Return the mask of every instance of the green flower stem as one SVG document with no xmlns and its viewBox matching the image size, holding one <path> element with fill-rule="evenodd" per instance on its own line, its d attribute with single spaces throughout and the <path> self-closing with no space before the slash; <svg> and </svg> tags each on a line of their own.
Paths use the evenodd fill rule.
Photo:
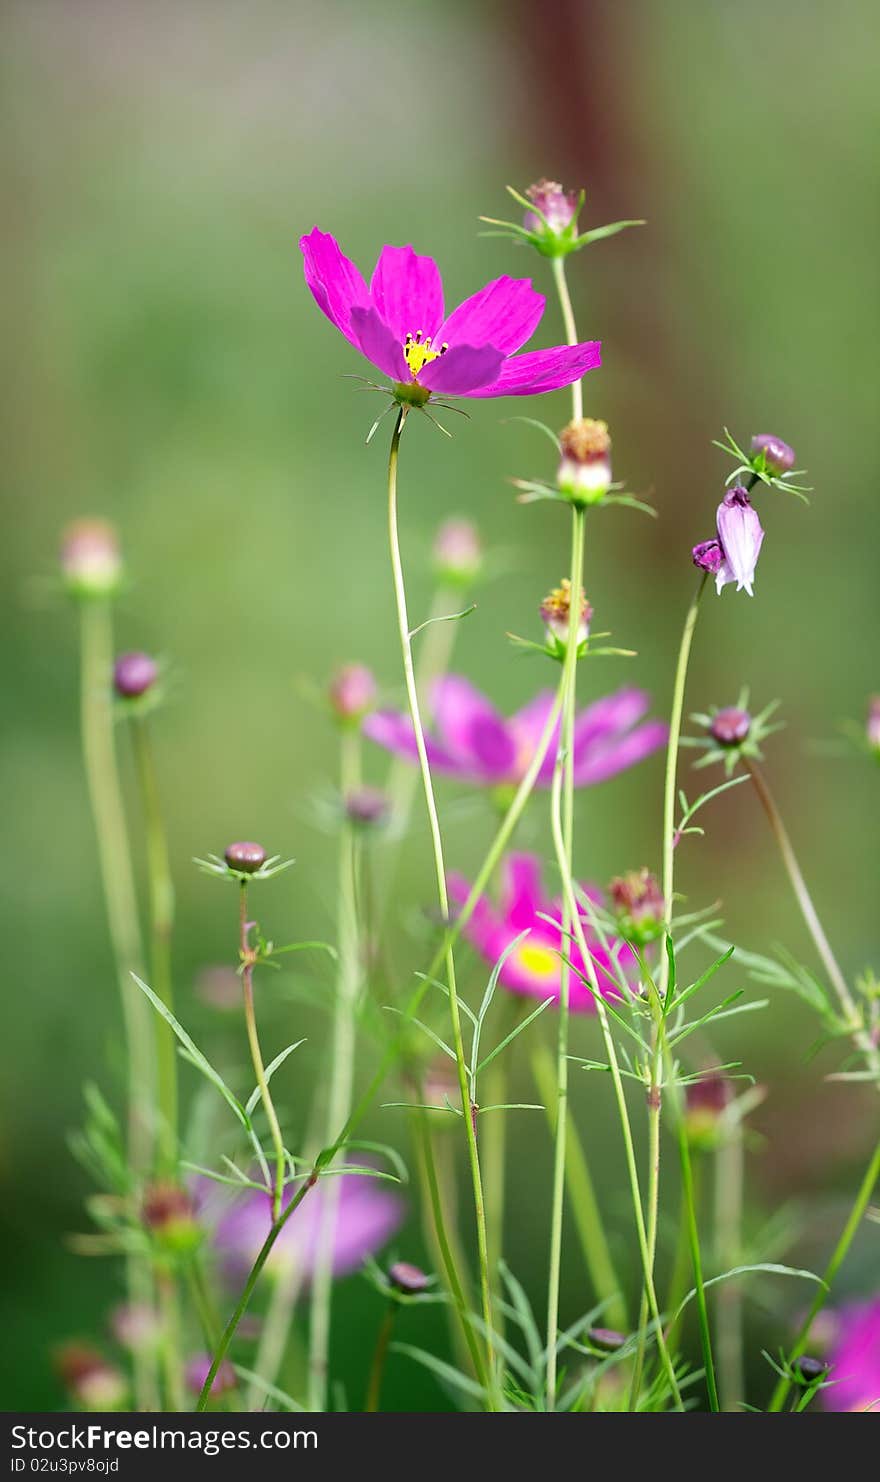
<svg viewBox="0 0 880 1482">
<path fill-rule="evenodd" d="M 484 1119 L 482 1137 L 484 1181 L 490 1268 L 497 1289 L 499 1263 L 504 1253 L 504 1221 L 506 1194 L 507 1118 L 506 1112 L 493 1112 Z M 480 1099 L 486 1106 L 503 1106 L 507 1104 L 509 1087 L 508 1055 L 502 1054 L 493 1061 L 484 1074 Z M 497 1036 L 500 1042 L 514 1028 L 520 1005 L 514 995 L 504 995 Z M 497 1330 L 502 1337 L 506 1328 L 500 1312 L 496 1319 Z"/>
<path fill-rule="evenodd" d="M 628 1320 L 623 1290 L 613 1264 L 599 1205 L 587 1162 L 572 1114 L 569 1107 L 566 1137 L 566 1187 L 588 1274 L 597 1299 L 602 1303 L 610 1327 L 627 1331 Z M 532 1047 L 531 1070 L 538 1094 L 544 1102 L 551 1135 L 555 1138 L 557 1107 L 557 1089 L 555 1061 L 546 1045 L 536 1039 Z"/>
<path fill-rule="evenodd" d="M 674 683 L 666 761 L 663 812 L 663 873 L 662 888 L 665 906 L 665 925 L 668 933 L 672 922 L 674 887 L 675 815 L 677 770 L 687 674 L 694 632 L 708 575 L 703 572 L 687 613 L 679 650 Z M 665 956 L 661 965 L 660 982 L 661 993 L 666 993 L 668 966 Z"/>
<path fill-rule="evenodd" d="M 691 1263 L 687 1200 L 683 1188 L 681 1192 L 678 1225 L 678 1238 L 665 1310 L 670 1316 L 666 1330 L 666 1340 L 672 1352 L 678 1347 L 678 1337 L 682 1324 L 683 1315 L 678 1312 L 690 1286 Z M 692 1163 L 693 1199 L 695 1208 L 699 1211 L 701 1188 L 701 1160 Z"/>
<path fill-rule="evenodd" d="M 607 1013 L 578 907 L 574 884 L 570 876 L 563 874 L 563 890 L 568 899 L 574 937 L 585 965 L 590 987 L 593 994 L 603 1042 L 609 1065 L 624 1143 L 626 1162 L 635 1222 L 644 1279 L 648 1294 L 649 1311 L 654 1324 L 661 1364 L 665 1373 L 676 1408 L 683 1409 L 680 1391 L 661 1323 L 649 1251 L 632 1130 L 617 1052 Z M 558 821 L 554 815 L 553 822 L 554 844 L 561 871 L 564 863 L 564 843 Z"/>
<path fill-rule="evenodd" d="M 275 1154 L 275 1178 L 272 1199 L 272 1219 L 277 1222 L 281 1211 L 285 1174 L 285 1153 L 280 1127 L 267 1080 L 257 1031 L 253 990 L 253 973 L 254 955 L 249 943 L 249 926 L 247 908 L 247 882 L 242 880 L 240 888 L 240 907 L 239 912 L 241 969 L 246 1027 L 252 1062 L 265 1113 L 268 1121 Z"/>
<path fill-rule="evenodd" d="M 150 915 L 152 987 L 169 1011 L 174 1012 L 171 946 L 174 915 L 174 893 L 166 831 L 147 719 L 144 715 L 134 714 L 130 725 L 140 791 L 146 838 Z M 158 1101 L 161 1120 L 159 1135 L 161 1157 L 167 1171 L 176 1166 L 178 1121 L 178 1086 L 176 1040 L 170 1025 L 163 1019 L 155 1024 L 158 1079 Z"/>
<path fill-rule="evenodd" d="M 249 1305 L 253 1292 L 274 1245 L 286 1223 L 318 1180 L 318 1172 L 313 1169 L 278 1217 L 274 1221 L 250 1271 L 236 1306 L 217 1343 L 211 1366 L 204 1383 L 195 1409 L 200 1412 L 207 1408 L 214 1380 L 225 1357 L 239 1324 Z"/>
<path fill-rule="evenodd" d="M 353 1091 L 357 1005 L 361 972 L 361 958 L 356 885 L 359 860 L 359 843 L 355 826 L 346 818 L 342 823 L 339 846 L 339 873 L 337 891 L 339 964 L 337 982 L 327 1115 L 326 1142 L 330 1145 L 339 1127 L 350 1117 Z M 340 1178 L 334 1177 L 325 1188 L 320 1217 L 316 1264 L 311 1293 L 309 1360 L 309 1408 L 318 1411 L 326 1409 L 335 1238 L 341 1188 Z M 344 730 L 341 735 L 340 790 L 343 799 L 360 784 L 361 768 L 359 732 Z"/>
<path fill-rule="evenodd" d="M 563 694 L 561 739 L 554 769 L 551 798 L 555 832 L 559 840 L 558 858 L 559 868 L 570 882 L 572 875 L 573 847 L 573 758 L 580 595 L 583 576 L 585 517 L 583 510 L 572 508 L 571 595 L 566 653 L 563 664 Z M 554 1409 L 556 1392 L 558 1329 L 566 1158 L 570 967 L 565 953 L 561 963 L 557 1034 L 556 1101 L 557 1105 L 551 1218 L 547 1319 L 546 1402 L 548 1409 Z M 568 941 L 572 925 L 570 903 L 567 894 L 563 906 L 563 940 Z"/>
<path fill-rule="evenodd" d="M 253 1372 L 267 1384 L 275 1384 L 287 1347 L 295 1309 L 302 1287 L 302 1271 L 294 1267 L 279 1273 L 273 1285 L 262 1324 L 259 1342 L 253 1365 Z M 248 1387 L 245 1397 L 245 1410 L 252 1411 L 259 1409 L 266 1391 L 254 1380 Z M 338 1183 L 337 1178 L 330 1183 Z"/>
<path fill-rule="evenodd" d="M 93 599 L 80 602 L 81 694 L 80 717 L 84 765 L 97 842 L 104 897 L 120 995 L 127 1057 L 127 1135 L 129 1163 L 137 1196 L 152 1162 L 152 1114 L 154 1022 L 146 1000 L 132 980 L 132 972 L 142 973 L 142 946 L 128 835 L 118 771 L 114 737 L 111 680 L 114 649 L 111 606 L 107 600 Z M 156 1356 L 141 1352 L 134 1356 L 134 1390 L 137 1409 L 148 1410 L 158 1408 Z M 153 1279 L 147 1259 L 133 1254 L 125 1262 L 129 1301 L 150 1304 L 153 1300 Z"/>
<path fill-rule="evenodd" d="M 680 1114 L 677 1120 L 677 1129 L 683 1198 L 696 1294 L 697 1311 L 706 1382 L 711 1411 L 716 1412 L 720 1409 L 716 1380 L 699 1236 L 698 1216 L 692 1160 L 685 1122 Z"/>
<path fill-rule="evenodd" d="M 662 1109 L 664 1034 L 663 1005 L 656 985 L 647 963 L 643 949 L 638 948 L 637 953 L 642 981 L 645 985 L 653 1016 L 651 1056 L 649 1060 L 647 1094 L 648 1131 L 647 1238 L 648 1260 L 652 1278 L 655 1267 L 659 1213 L 660 1171 L 661 1144 L 660 1139 Z M 647 1340 L 647 1326 L 649 1310 L 648 1279 L 644 1282 L 639 1316 L 637 1349 L 631 1378 L 630 1409 L 636 1409 L 641 1387 Z"/>
<path fill-rule="evenodd" d="M 401 648 L 409 707 L 414 729 L 431 836 L 439 904 L 444 921 L 449 919 L 449 905 L 441 834 L 421 719 L 413 665 L 408 615 L 397 524 L 397 474 L 400 439 L 405 420 L 405 408 L 400 408 L 390 447 L 388 473 L 388 511 L 390 551 Z M 485 1326 L 487 1367 L 491 1380 L 495 1369 L 491 1295 L 484 1202 L 476 1130 L 476 1117 L 472 1112 L 457 993 L 453 947 L 447 944 L 443 953 L 449 999 L 453 1046 L 455 1052 L 475 1213 L 482 1315 Z"/>
<path fill-rule="evenodd" d="M 163 1338 L 161 1347 L 167 1408 L 173 1412 L 181 1412 L 187 1408 L 184 1397 L 182 1368 L 180 1360 L 181 1320 L 176 1279 L 170 1271 L 160 1270 L 157 1274 L 157 1289 L 163 1328 Z"/>
<path fill-rule="evenodd" d="M 789 1367 L 806 1351 L 814 1321 L 825 1305 L 838 1272 L 846 1257 L 859 1227 L 866 1213 L 875 1187 L 880 1179 L 880 1141 L 876 1146 L 861 1184 L 854 1204 L 840 1237 L 822 1276 L 822 1284 L 819 1288 L 793 1347 L 788 1354 Z M 768 1411 L 777 1412 L 781 1410 L 791 1387 L 791 1379 L 780 1377 L 772 1396 Z"/>
<path fill-rule="evenodd" d="M 390 1343 L 393 1332 L 398 1304 L 392 1298 L 388 1304 L 379 1329 L 373 1356 L 364 1408 L 364 1413 L 376 1413 L 379 1409 L 382 1382 Z"/>
<path fill-rule="evenodd" d="M 741 1264 L 744 1175 L 744 1143 L 742 1127 L 738 1123 L 723 1139 L 715 1154 L 715 1220 L 717 1261 L 721 1270 L 730 1270 Z M 721 1282 L 717 1290 L 716 1313 L 719 1388 L 723 1411 L 739 1413 L 744 1395 L 744 1347 L 742 1287 L 737 1279 Z"/>
<path fill-rule="evenodd" d="M 820 921 L 779 810 L 762 770 L 752 758 L 744 758 L 744 764 L 750 776 L 777 843 L 802 916 L 839 1002 L 845 1022 L 856 1046 L 861 1051 L 874 1075 L 880 1079 L 880 1051 L 864 1028 L 861 1016 Z"/>
<path fill-rule="evenodd" d="M 687 612 L 681 639 L 675 673 L 665 774 L 663 812 L 663 874 L 664 922 L 667 936 L 671 935 L 674 898 L 675 817 L 677 769 L 687 676 L 693 638 L 708 574 L 703 572 Z M 702 1267 L 691 1155 L 681 1107 L 677 1105 L 676 1115 L 685 1217 L 690 1245 L 703 1357 L 710 1403 L 714 1411 L 718 1409 L 717 1387 Z M 665 996 L 668 985 L 668 958 L 664 952 L 660 967 L 659 988 L 661 998 Z M 667 1064 L 671 1084 L 674 1077 L 672 1066 Z"/>
<path fill-rule="evenodd" d="M 568 345 L 578 344 L 577 331 L 566 276 L 565 261 L 564 257 L 554 257 L 552 261 L 552 269 L 563 318 Z M 573 418 L 579 421 L 583 416 L 583 390 L 581 381 L 577 380 L 571 385 Z"/>
</svg>

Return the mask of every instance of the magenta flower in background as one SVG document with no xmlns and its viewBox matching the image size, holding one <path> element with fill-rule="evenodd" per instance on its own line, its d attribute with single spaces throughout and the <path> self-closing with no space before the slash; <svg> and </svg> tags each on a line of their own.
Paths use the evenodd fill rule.
<svg viewBox="0 0 880 1482">
<path fill-rule="evenodd" d="M 527 279 L 496 278 L 446 315 L 440 270 L 430 257 L 417 255 L 412 247 L 383 246 L 368 288 L 356 265 L 346 258 L 334 238 L 316 228 L 300 239 L 306 282 L 320 309 L 351 344 L 393 381 L 398 398 L 421 406 L 431 395 L 480 397 L 537 394 L 567 386 L 601 363 L 600 344 L 594 341 L 515 355 L 534 333 L 546 302 Z"/>
<path fill-rule="evenodd" d="M 756 565 L 764 536 L 758 515 L 751 503 L 747 490 L 739 485 L 726 492 L 717 512 L 717 533 L 724 559 L 716 573 L 716 588 L 719 593 L 726 583 L 736 581 L 738 591 L 744 589 L 752 596 Z"/>
<path fill-rule="evenodd" d="M 553 692 L 543 692 L 508 719 L 500 716 L 488 700 L 460 675 L 448 675 L 436 683 L 432 692 L 432 710 L 436 735 L 426 738 L 429 762 L 435 770 L 477 785 L 491 787 L 519 783 L 533 758 L 554 702 Z M 574 782 L 577 787 L 598 783 L 639 762 L 667 742 L 667 726 L 654 720 L 637 725 L 650 705 L 649 697 L 641 690 L 624 687 L 583 709 L 576 718 L 574 744 Z M 385 710 L 375 712 L 364 722 L 364 734 L 383 747 L 410 760 L 417 761 L 415 737 L 409 715 Z M 550 786 L 559 742 L 558 725 L 537 778 L 538 786 Z"/>
<path fill-rule="evenodd" d="M 373 1177 L 353 1174 L 330 1175 L 338 1181 L 338 1210 L 334 1235 L 333 1274 L 340 1277 L 358 1269 L 366 1257 L 380 1249 L 400 1226 L 405 1208 L 389 1187 Z M 224 1275 L 233 1283 L 246 1277 L 271 1227 L 271 1196 L 253 1190 L 231 1203 L 225 1199 L 216 1207 L 216 1185 L 206 1191 L 205 1181 L 199 1186 L 207 1201 L 206 1218 L 214 1223 L 212 1240 Z M 319 1234 L 327 1184 L 319 1181 L 288 1219 L 268 1258 L 266 1270 L 277 1275 L 298 1271 L 304 1284 L 310 1281 L 317 1259 Z M 285 1208 L 294 1194 L 288 1190 L 284 1202 Z"/>
<path fill-rule="evenodd" d="M 841 1308 L 834 1314 L 836 1331 L 828 1357 L 830 1365 L 829 1386 L 820 1391 L 820 1400 L 824 1409 L 834 1412 L 880 1410 L 880 1296 L 867 1302 L 850 1304 Z"/>
<path fill-rule="evenodd" d="M 498 906 L 481 896 L 463 934 L 492 966 L 523 931 L 530 933 L 503 963 L 498 982 L 511 991 L 540 999 L 560 997 L 562 928 L 542 918 L 548 915 L 560 924 L 562 916 L 562 901 L 543 894 L 540 861 L 536 855 L 518 853 L 508 856 L 502 866 L 501 898 Z M 568 956 L 575 971 L 570 980 L 570 1008 L 576 1012 L 593 1012 L 596 1006 L 592 991 L 576 974 L 586 972 L 585 962 L 576 945 L 569 945 Z M 597 940 L 586 919 L 582 917 L 602 996 L 619 996 L 609 955 Z M 458 905 L 464 905 L 471 891 L 467 881 L 456 873 L 448 878 L 449 898 Z M 611 937 L 607 939 L 624 973 L 635 966 L 635 957 L 629 948 Z M 596 902 L 601 898 L 594 887 L 582 886 L 583 892 Z"/>
</svg>

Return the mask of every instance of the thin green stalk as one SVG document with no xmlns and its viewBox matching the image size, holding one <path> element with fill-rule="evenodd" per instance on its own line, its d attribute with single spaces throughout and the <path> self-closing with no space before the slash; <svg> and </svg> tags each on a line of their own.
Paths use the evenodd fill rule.
<svg viewBox="0 0 880 1482">
<path fill-rule="evenodd" d="M 692 1264 L 695 1282 L 697 1310 L 705 1370 L 705 1376 L 712 1412 L 719 1412 L 719 1403 L 711 1341 L 711 1336 L 699 1238 L 698 1219 L 690 1148 L 684 1119 L 679 1116 L 677 1129 L 683 1193 Z"/>
<path fill-rule="evenodd" d="M 653 1018 L 651 1051 L 647 1092 L 649 1170 L 647 1192 L 647 1232 L 648 1260 L 652 1276 L 655 1268 L 659 1213 L 662 1095 L 662 1063 L 664 1048 L 664 1029 L 663 1006 L 657 986 L 649 969 L 643 950 L 639 948 L 637 953 L 642 979 L 648 994 Z M 641 1386 L 646 1348 L 648 1312 L 648 1283 L 644 1282 L 640 1307 L 637 1349 L 631 1378 L 630 1407 L 636 1408 Z"/>
<path fill-rule="evenodd" d="M 252 1062 L 264 1109 L 269 1125 L 275 1156 L 275 1179 L 272 1200 L 272 1219 L 277 1222 L 281 1209 L 286 1168 L 284 1147 L 280 1127 L 266 1076 L 257 1029 L 253 991 L 253 970 L 255 954 L 249 943 L 250 923 L 247 918 L 247 883 L 243 879 L 240 888 L 240 957 L 246 1027 Z"/>
<path fill-rule="evenodd" d="M 859 1189 L 855 1202 L 836 1246 L 822 1276 L 822 1284 L 819 1288 L 793 1347 L 788 1356 L 789 1367 L 805 1352 L 808 1345 L 813 1324 L 828 1299 L 835 1278 L 849 1251 L 851 1244 L 868 1208 L 875 1186 L 880 1178 L 880 1143 L 878 1141 Z M 780 1377 L 773 1394 L 769 1408 L 772 1413 L 782 1409 L 791 1386 L 791 1379 Z"/>
<path fill-rule="evenodd" d="M 337 889 L 339 967 L 337 981 L 326 1134 L 327 1145 L 350 1116 L 353 1092 L 357 1002 L 360 985 L 360 948 L 356 880 L 359 846 L 354 825 L 345 818 L 341 828 L 339 847 L 339 875 Z M 325 1188 L 320 1217 L 316 1264 L 311 1293 L 309 1359 L 309 1408 L 318 1411 L 326 1409 L 333 1275 L 333 1258 L 341 1188 L 340 1178 L 334 1177 Z M 343 799 L 360 783 L 360 733 L 344 730 L 341 735 L 340 788 Z"/>
<path fill-rule="evenodd" d="M 602 1304 L 610 1327 L 627 1331 L 628 1319 L 623 1291 L 614 1267 L 595 1190 L 573 1116 L 569 1106 L 566 1139 L 566 1187 L 587 1270 L 596 1297 Z M 538 1094 L 544 1103 L 551 1136 L 555 1137 L 557 1109 L 556 1102 L 557 1083 L 555 1061 L 546 1045 L 536 1038 L 532 1047 L 531 1068 Z"/>
<path fill-rule="evenodd" d="M 152 1162 L 152 1111 L 154 1022 L 147 1002 L 132 980 L 132 972 L 142 973 L 142 948 L 134 879 L 114 740 L 111 680 L 113 657 L 112 611 L 108 601 L 95 599 L 80 602 L 81 684 L 81 732 L 85 770 L 96 835 L 105 904 L 121 1002 L 127 1061 L 127 1136 L 129 1163 L 137 1196 Z M 143 1352 L 134 1355 L 134 1390 L 137 1409 L 156 1409 L 158 1404 L 156 1356 Z M 151 1305 L 154 1298 L 153 1278 L 146 1258 L 132 1254 L 125 1262 L 129 1301 Z"/>
<path fill-rule="evenodd" d="M 720 1270 L 730 1270 L 741 1264 L 744 1173 L 744 1144 L 742 1126 L 738 1124 L 725 1135 L 715 1154 L 715 1219 L 717 1259 Z M 716 1311 L 719 1390 L 724 1411 L 739 1413 L 744 1395 L 744 1348 L 742 1287 L 736 1278 L 721 1283 L 717 1290 Z"/>
<path fill-rule="evenodd" d="M 763 771 L 752 758 L 743 759 L 776 840 L 802 916 L 839 1002 L 844 1019 L 856 1046 L 863 1054 L 880 1087 L 880 1051 L 863 1027 L 861 1016 L 823 928 L 799 865 L 793 845 Z"/>
<path fill-rule="evenodd" d="M 389 1346 L 393 1331 L 398 1303 L 392 1300 L 388 1304 L 380 1326 L 373 1356 L 364 1408 L 365 1413 L 373 1413 L 378 1411 L 382 1384 Z"/>
<path fill-rule="evenodd" d="M 499 1265 L 504 1253 L 504 1224 L 506 1193 L 507 1113 L 497 1112 L 487 1116 L 482 1136 L 483 1152 L 483 1168 L 490 1267 L 497 1292 Z M 502 1106 L 508 1103 L 509 1058 L 501 1054 L 485 1071 L 481 1101 L 487 1106 Z M 514 995 L 507 995 L 503 1003 L 498 1032 L 499 1042 L 513 1029 L 520 1004 Z M 495 1322 L 498 1332 L 503 1337 L 505 1329 L 503 1315 L 499 1314 Z"/>
<path fill-rule="evenodd" d="M 180 1357 L 181 1335 L 181 1318 L 175 1276 L 167 1270 L 157 1273 L 157 1287 L 163 1326 L 162 1359 L 165 1381 L 167 1408 L 174 1412 L 180 1412 L 187 1408 L 184 1398 L 183 1379 Z"/>
<path fill-rule="evenodd" d="M 678 1336 L 682 1323 L 683 1314 L 679 1315 L 679 1310 L 689 1288 L 689 1274 L 691 1270 L 690 1240 L 688 1224 L 687 1200 L 682 1188 L 678 1224 L 678 1238 L 665 1309 L 670 1316 L 666 1331 L 666 1340 L 672 1352 L 678 1347 Z M 695 1208 L 699 1211 L 701 1186 L 701 1162 L 692 1163 L 693 1195 Z"/>
<path fill-rule="evenodd" d="M 566 277 L 565 261 L 564 257 L 554 257 L 552 261 L 552 269 L 566 332 L 567 343 L 573 345 L 577 343 L 577 330 Z M 571 385 L 573 419 L 578 420 L 583 417 L 583 393 L 582 382 L 578 380 Z"/>
<path fill-rule="evenodd" d="M 261 1330 L 259 1342 L 253 1365 L 254 1374 L 268 1385 L 275 1383 L 285 1355 L 296 1304 L 302 1288 L 303 1272 L 295 1267 L 278 1272 L 270 1295 Z M 250 1384 L 245 1397 L 245 1408 L 250 1411 L 257 1409 L 265 1391 L 255 1380 Z"/>
<path fill-rule="evenodd" d="M 400 438 L 405 418 L 405 408 L 400 408 L 390 447 L 388 471 L 388 517 L 390 552 L 401 649 L 409 708 L 415 735 L 430 830 L 439 904 L 443 920 L 449 920 L 449 908 L 442 840 L 421 718 L 413 665 L 408 615 L 397 524 L 397 474 Z M 449 944 L 443 953 L 449 999 L 453 1047 L 456 1058 L 475 1214 L 482 1315 L 486 1331 L 487 1368 L 491 1377 L 494 1373 L 494 1356 L 492 1308 L 484 1202 L 476 1133 L 476 1115 L 471 1106 L 457 992 L 453 949 Z"/>
<path fill-rule="evenodd" d="M 146 839 L 150 916 L 152 987 L 169 1011 L 174 1012 L 171 947 L 174 913 L 174 891 L 164 819 L 147 719 L 142 714 L 132 714 L 131 727 Z M 178 1086 L 176 1040 L 169 1024 L 163 1019 L 155 1024 L 158 1079 L 158 1099 L 161 1121 L 159 1132 L 161 1158 L 168 1172 L 176 1166 L 178 1117 Z"/>
<path fill-rule="evenodd" d="M 674 882 L 675 816 L 677 768 L 687 674 L 694 632 L 708 573 L 703 572 L 687 613 L 681 640 L 675 675 L 665 771 L 663 817 L 663 875 L 662 888 L 665 905 L 665 924 L 668 933 L 672 922 Z M 665 992 L 667 977 L 667 964 L 664 957 L 661 967 L 660 984 L 661 992 Z"/>
<path fill-rule="evenodd" d="M 572 875 L 573 851 L 573 760 L 580 601 L 583 573 L 585 518 L 583 510 L 575 507 L 572 511 L 569 630 L 563 668 L 563 694 L 561 739 L 555 765 L 551 793 L 551 807 L 560 838 L 559 867 L 569 880 Z M 557 1039 L 557 1107 L 551 1218 L 547 1320 L 546 1380 L 546 1405 L 552 1410 L 555 1404 L 557 1372 L 558 1329 L 566 1158 L 570 968 L 566 953 L 561 962 Z M 569 901 L 566 896 L 563 907 L 563 940 L 568 941 L 572 925 Z"/>
</svg>

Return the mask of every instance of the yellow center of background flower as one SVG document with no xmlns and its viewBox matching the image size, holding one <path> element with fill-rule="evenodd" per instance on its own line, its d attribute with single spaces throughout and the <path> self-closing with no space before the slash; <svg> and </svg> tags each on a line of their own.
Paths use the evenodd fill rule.
<svg viewBox="0 0 880 1482">
<path fill-rule="evenodd" d="M 548 947 L 533 945 L 526 943 L 516 954 L 516 958 L 520 966 L 530 975 L 547 979 L 555 979 L 559 972 L 559 959 L 557 954 Z"/>
</svg>

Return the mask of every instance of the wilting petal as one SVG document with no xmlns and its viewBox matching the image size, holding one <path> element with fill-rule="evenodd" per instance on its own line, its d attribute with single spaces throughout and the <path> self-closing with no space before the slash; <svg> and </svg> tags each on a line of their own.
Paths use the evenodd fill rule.
<svg viewBox="0 0 880 1482">
<path fill-rule="evenodd" d="M 438 332 L 438 340 L 448 342 L 452 348 L 463 343 L 478 347 L 489 343 L 505 355 L 511 355 L 531 337 L 539 322 L 545 306 L 545 297 L 536 291 L 528 279 L 517 280 L 504 276 L 493 281 L 459 305 L 450 315 Z"/>
<path fill-rule="evenodd" d="M 401 346 L 407 334 L 435 338 L 444 314 L 442 281 L 438 267 L 431 257 L 418 255 L 411 246 L 395 247 L 385 245 L 381 252 L 371 280 L 370 289 L 373 304 Z"/>
<path fill-rule="evenodd" d="M 363 734 L 388 751 L 412 761 L 418 761 L 418 752 L 412 722 L 409 716 L 390 711 L 376 711 L 365 718 L 362 726 Z M 430 764 L 442 771 L 455 773 L 461 770 L 458 759 L 428 735 L 426 739 L 426 748 Z"/>
<path fill-rule="evenodd" d="M 577 345 L 529 352 L 514 357 L 506 362 L 498 379 L 494 384 L 472 392 L 475 397 L 490 397 L 548 392 L 566 386 L 601 364 L 601 342 L 585 342 Z"/>
<path fill-rule="evenodd" d="M 582 786 L 596 784 L 639 762 L 664 745 L 668 738 L 668 728 L 662 722 L 649 722 L 624 737 L 613 736 L 586 749 L 580 758 L 576 757 L 574 764 L 574 786 Z"/>
<path fill-rule="evenodd" d="M 470 770 L 489 782 L 508 780 L 515 761 L 515 744 L 506 724 L 486 698 L 461 676 L 447 675 L 436 683 L 432 692 L 432 709 L 441 741 L 454 757 L 461 770 Z"/>
<path fill-rule="evenodd" d="M 343 254 L 334 237 L 315 228 L 300 239 L 306 283 L 321 310 L 340 331 L 355 345 L 360 344 L 351 326 L 351 312 L 354 307 L 369 307 L 369 294 L 359 269 Z"/>
<path fill-rule="evenodd" d="M 351 315 L 353 341 L 369 361 L 397 382 L 408 382 L 412 377 L 400 344 L 374 308 L 353 308 Z"/>
<path fill-rule="evenodd" d="M 419 382 L 432 391 L 452 396 L 478 394 L 477 388 L 483 387 L 496 380 L 504 363 L 504 354 L 489 344 L 477 348 L 466 344 L 460 344 L 424 366 L 418 377 Z"/>
<path fill-rule="evenodd" d="M 507 725 L 515 738 L 517 750 L 516 771 L 521 776 L 526 770 L 538 747 L 553 706 L 554 696 L 553 691 L 543 691 L 528 704 L 513 715 Z M 560 723 L 558 719 L 536 782 L 546 786 L 551 781 L 559 744 Z"/>
<path fill-rule="evenodd" d="M 756 566 L 764 536 L 759 517 L 750 500 L 745 488 L 737 486 L 726 493 L 717 511 L 717 534 L 724 553 L 725 563 L 737 584 L 737 590 L 745 589 L 749 595 L 753 595 L 753 584 Z M 723 581 L 716 581 L 719 591 L 727 578 L 726 573 Z"/>
<path fill-rule="evenodd" d="M 541 865 L 537 856 L 524 853 L 516 853 L 508 856 L 503 864 L 502 898 L 507 920 L 515 933 L 535 925 L 538 912 L 546 909 L 541 892 Z"/>
</svg>

